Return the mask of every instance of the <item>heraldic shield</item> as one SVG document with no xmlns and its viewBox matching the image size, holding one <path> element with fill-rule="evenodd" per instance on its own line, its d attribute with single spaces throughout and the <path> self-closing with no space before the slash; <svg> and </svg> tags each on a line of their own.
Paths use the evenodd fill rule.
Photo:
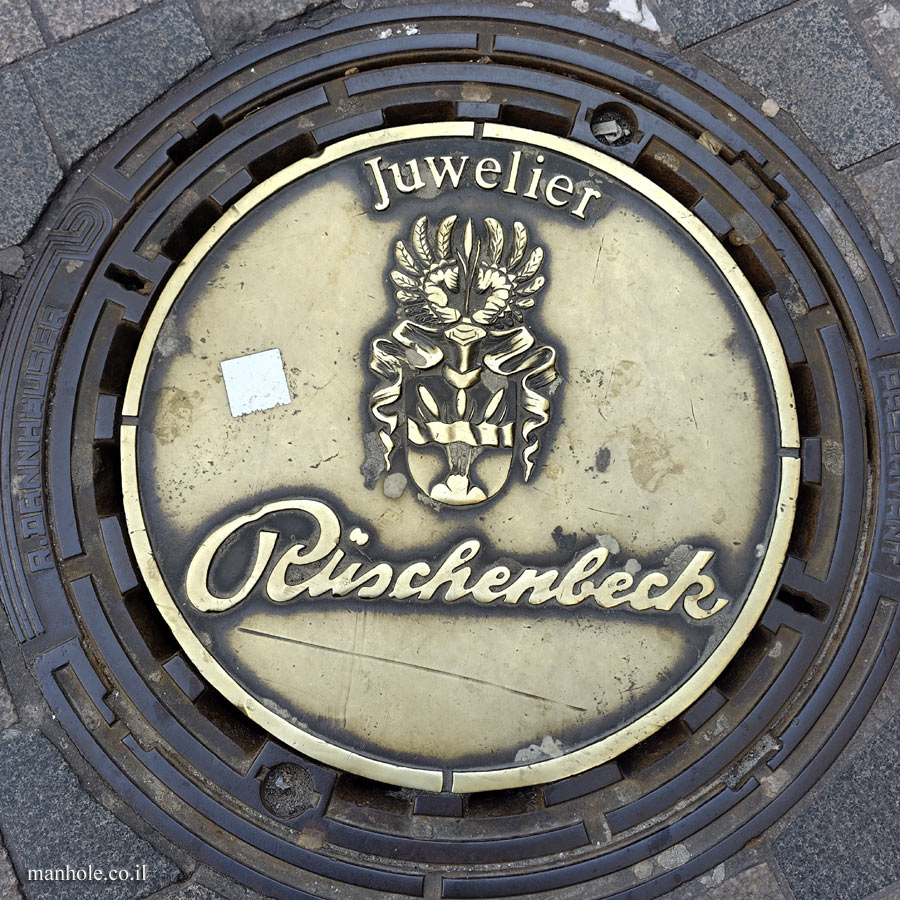
<svg viewBox="0 0 900 900">
<path fill-rule="evenodd" d="M 389 275 L 394 286 L 399 322 L 390 334 L 373 340 L 369 367 L 380 379 L 368 402 L 383 448 L 385 472 L 395 467 L 397 450 L 403 449 L 409 474 L 420 490 L 432 500 L 452 507 L 478 504 L 497 494 L 507 482 L 515 458 L 526 482 L 533 476 L 541 431 L 550 422 L 552 394 L 558 386 L 555 349 L 537 339 L 524 321 L 547 280 L 541 273 L 545 250 L 530 246 L 526 227 L 517 220 L 508 232 L 496 218 L 484 218 L 482 229 L 469 220 L 463 225 L 454 214 L 433 225 L 425 215 L 414 221 L 409 243 L 399 239 L 394 246 L 394 268 Z"/>
</svg>

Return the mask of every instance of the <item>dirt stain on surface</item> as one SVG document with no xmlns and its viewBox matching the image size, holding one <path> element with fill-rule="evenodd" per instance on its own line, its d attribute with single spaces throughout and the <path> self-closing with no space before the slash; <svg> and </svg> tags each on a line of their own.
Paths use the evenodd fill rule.
<svg viewBox="0 0 900 900">
<path fill-rule="evenodd" d="M 642 383 L 643 375 L 641 369 L 635 361 L 629 360 L 621 360 L 613 370 L 607 382 L 607 388 L 605 400 L 610 401 L 616 399 L 625 392 L 632 390 Z"/>
<path fill-rule="evenodd" d="M 681 474 L 684 470 L 684 466 L 673 461 L 666 443 L 655 430 L 650 422 L 645 420 L 632 428 L 628 456 L 631 473 L 636 484 L 644 490 L 651 492 L 655 492 L 667 476 Z"/>
<path fill-rule="evenodd" d="M 192 420 L 194 405 L 200 398 L 200 392 L 194 391 L 189 393 L 177 387 L 167 386 L 161 391 L 160 414 L 155 425 L 154 434 L 161 444 L 169 444 L 178 438 L 184 428 L 189 427 Z"/>
</svg>

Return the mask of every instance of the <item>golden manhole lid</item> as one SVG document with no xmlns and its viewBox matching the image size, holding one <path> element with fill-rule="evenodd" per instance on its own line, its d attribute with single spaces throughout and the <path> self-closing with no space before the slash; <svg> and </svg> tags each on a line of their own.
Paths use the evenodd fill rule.
<svg viewBox="0 0 900 900">
<path fill-rule="evenodd" d="M 794 518 L 800 471 L 798 426 L 786 361 L 770 317 L 739 267 L 702 220 L 654 183 L 601 150 L 519 127 L 461 122 L 388 128 L 347 139 L 280 171 L 244 196 L 196 244 L 166 285 L 142 335 L 124 399 L 121 438 L 125 513 L 138 564 L 159 610 L 201 675 L 263 728 L 312 758 L 380 781 L 427 790 L 480 791 L 551 781 L 596 766 L 637 743 L 680 714 L 713 684 L 758 621 L 781 571 Z"/>
</svg>

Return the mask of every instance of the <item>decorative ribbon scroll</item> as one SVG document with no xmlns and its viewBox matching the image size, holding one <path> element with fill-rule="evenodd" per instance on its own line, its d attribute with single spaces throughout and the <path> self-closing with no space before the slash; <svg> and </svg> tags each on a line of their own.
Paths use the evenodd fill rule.
<svg viewBox="0 0 900 900">
<path fill-rule="evenodd" d="M 523 444 L 519 455 L 527 482 L 534 467 L 533 456 L 538 447 L 538 432 L 548 423 L 550 416 L 550 387 L 557 378 L 556 353 L 552 347 L 538 343 L 526 326 L 490 332 L 480 341 L 483 366 L 495 374 L 517 379 L 522 387 L 518 393 L 520 417 L 517 428 Z M 394 436 L 402 414 L 393 407 L 402 395 L 404 373 L 428 370 L 438 366 L 445 359 L 443 329 L 423 326 L 405 319 L 397 325 L 388 337 L 373 341 L 369 368 L 384 381 L 371 395 L 370 406 L 373 417 L 380 423 L 379 436 L 383 446 L 386 469 L 390 470 L 392 456 L 396 446 Z M 459 426 L 466 423 L 450 423 L 428 422 L 428 437 L 418 430 L 414 443 L 425 443 L 430 439 L 442 443 L 457 440 L 472 444 L 490 443 L 496 446 L 508 445 L 504 433 L 495 434 L 496 443 L 486 434 L 483 441 L 470 430 L 464 433 Z"/>
</svg>

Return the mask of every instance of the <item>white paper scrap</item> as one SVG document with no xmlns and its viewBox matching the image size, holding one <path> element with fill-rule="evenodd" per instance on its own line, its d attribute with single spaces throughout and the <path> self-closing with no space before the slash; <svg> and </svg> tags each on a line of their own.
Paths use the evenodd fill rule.
<svg viewBox="0 0 900 900">
<path fill-rule="evenodd" d="M 234 418 L 292 403 L 280 350 L 276 348 L 222 361 L 221 368 L 230 410 Z"/>
</svg>

